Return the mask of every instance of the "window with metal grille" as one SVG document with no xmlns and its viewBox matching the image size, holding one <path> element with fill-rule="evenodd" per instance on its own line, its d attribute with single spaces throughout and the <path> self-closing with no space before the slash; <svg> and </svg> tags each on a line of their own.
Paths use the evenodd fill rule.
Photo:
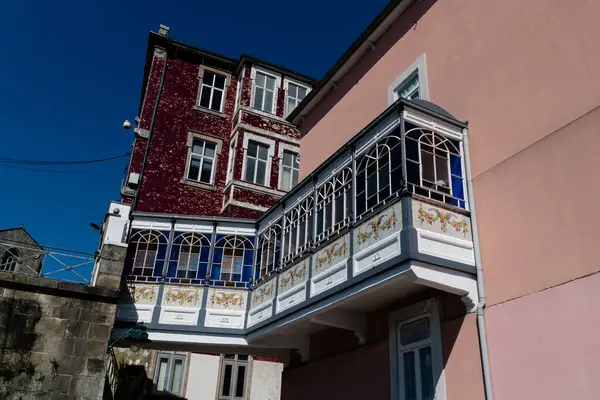
<svg viewBox="0 0 600 400">
<path fill-rule="evenodd" d="M 274 225 L 267 230 L 264 234 L 262 234 L 259 240 L 259 246 L 258 263 L 259 267 L 258 272 L 258 278 L 262 278 L 267 276 L 272 272 L 279 267 L 280 259 L 280 237 L 281 227 L 278 225 Z"/>
<path fill-rule="evenodd" d="M 150 230 L 143 230 L 133 234 L 130 241 L 128 251 L 132 266 L 131 270 L 131 274 L 139 278 L 144 277 L 161 277 L 166 256 L 167 238 L 162 232 Z"/>
<path fill-rule="evenodd" d="M 14 272 L 19 264 L 19 260 L 21 259 L 21 254 L 18 249 L 14 248 L 9 248 L 3 253 L 0 259 L 0 270 L 11 272 Z"/>
<path fill-rule="evenodd" d="M 212 266 L 211 279 L 226 282 L 248 282 L 251 276 L 253 252 L 253 246 L 251 241 L 247 237 L 230 235 L 220 237 L 218 236 L 215 246 Z"/>
<path fill-rule="evenodd" d="M 201 107 L 210 109 L 218 112 L 222 111 L 223 104 L 225 96 L 225 91 L 226 77 L 224 76 L 208 70 L 204 70 L 198 104 Z"/>
<path fill-rule="evenodd" d="M 167 277 L 187 279 L 204 279 L 207 271 L 208 260 L 210 249 L 210 240 L 204 235 L 200 233 L 181 233 L 176 236 L 172 243 L 168 269 L 167 273 Z"/>
<path fill-rule="evenodd" d="M 435 132 L 421 128 L 415 127 L 407 123 L 407 130 L 405 135 L 406 149 L 408 189 L 412 192 L 439 201 L 462 208 L 466 208 L 465 197 L 465 183 L 463 170 L 462 149 L 460 141 L 446 137 Z"/>
<path fill-rule="evenodd" d="M 298 205 L 292 209 L 286 212 L 283 245 L 283 252 L 284 262 L 290 262 L 296 257 L 302 255 L 309 249 L 313 234 L 313 222 L 314 206 L 313 197 L 309 196 Z"/>
<path fill-rule="evenodd" d="M 350 218 L 351 190 L 352 180 L 352 172 L 351 168 L 344 168 L 328 181 L 322 184 L 317 190 L 316 229 L 316 240 L 320 241 L 327 238 L 333 233 L 347 225 Z"/>
<path fill-rule="evenodd" d="M 398 194 L 403 187 L 401 141 L 400 137 L 396 136 L 397 131 L 396 131 L 377 142 L 372 147 L 360 160 L 357 167 L 356 190 L 356 217 L 359 220 L 368 214 L 380 205 L 384 204 L 392 197 Z"/>
</svg>

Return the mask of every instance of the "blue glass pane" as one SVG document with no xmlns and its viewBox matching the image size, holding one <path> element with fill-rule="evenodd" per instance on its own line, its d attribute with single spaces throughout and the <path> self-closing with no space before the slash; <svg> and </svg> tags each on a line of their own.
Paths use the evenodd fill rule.
<svg viewBox="0 0 600 400">
<path fill-rule="evenodd" d="M 258 281 L 260 277 L 260 267 L 259 269 L 258 266 L 255 270 L 254 277 L 254 281 Z M 257 263 L 257 266 L 261 264 L 259 264 Z"/>
<path fill-rule="evenodd" d="M 210 253 L 210 248 L 208 247 L 203 247 L 201 248 L 200 257 L 200 261 L 203 262 L 208 262 L 209 257 Z"/>
<path fill-rule="evenodd" d="M 176 276 L 177 266 L 178 262 L 176 261 L 170 261 L 168 265 L 167 276 L 168 277 L 174 277 Z"/>
<path fill-rule="evenodd" d="M 214 249 L 213 258 L 213 265 L 215 264 L 219 264 L 222 262 L 223 250 L 222 248 L 216 248 Z"/>
<path fill-rule="evenodd" d="M 203 279 L 206 275 L 207 269 L 207 264 L 205 263 L 200 263 L 198 267 L 198 274 L 195 276 L 199 279 Z"/>
<path fill-rule="evenodd" d="M 221 267 L 219 265 L 213 264 L 213 267 L 211 273 L 211 278 L 214 279 L 219 279 L 221 271 Z"/>
<path fill-rule="evenodd" d="M 243 270 L 242 281 L 247 282 L 249 281 L 251 276 L 252 270 L 252 266 L 247 266 L 244 266 Z"/>
<path fill-rule="evenodd" d="M 231 280 L 237 282 L 241 281 L 241 274 L 232 274 L 232 276 Z"/>
<path fill-rule="evenodd" d="M 244 252 L 244 265 L 252 265 L 253 261 L 253 256 L 254 250 L 246 249 Z"/>
</svg>

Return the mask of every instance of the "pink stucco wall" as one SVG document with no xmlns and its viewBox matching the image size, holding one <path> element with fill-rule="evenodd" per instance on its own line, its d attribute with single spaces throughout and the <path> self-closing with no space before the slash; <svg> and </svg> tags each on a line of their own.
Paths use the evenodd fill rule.
<svg viewBox="0 0 600 400">
<path fill-rule="evenodd" d="M 591 276 L 489 308 L 487 312 L 487 326 L 495 399 L 525 400 L 538 399 L 552 400 L 575 399 L 598 399 L 598 377 L 600 373 L 600 334 L 600 317 L 596 308 L 600 301 L 600 273 Z"/>
<path fill-rule="evenodd" d="M 305 176 L 386 108 L 388 86 L 422 54 L 426 54 L 430 100 L 444 107 L 458 118 L 469 121 L 470 125 L 473 172 L 476 176 L 600 104 L 600 52 L 596 38 L 600 36 L 600 25 L 596 22 L 600 11 L 600 2 L 581 0 L 572 1 L 552 0 L 504 0 L 484 1 L 462 0 L 424 0 L 414 4 L 376 44 L 375 50 L 367 55 L 338 83 L 338 87 L 308 116 L 302 127 L 309 131 L 302 141 L 301 175 Z"/>
<path fill-rule="evenodd" d="M 600 195 L 597 175 L 600 170 L 600 158 L 597 153 L 600 148 L 600 107 L 481 175 L 475 181 L 475 188 L 487 300 L 491 305 L 557 285 L 584 275 L 600 271 L 600 265 L 597 260 L 599 239 L 600 213 L 596 212 Z"/>
<path fill-rule="evenodd" d="M 309 131 L 301 142 L 301 175 L 306 175 L 388 106 L 387 93 L 389 85 L 424 52 L 426 59 L 430 100 L 444 107 L 458 118 L 469 121 L 470 150 L 488 302 L 493 304 L 555 285 L 599 269 L 594 254 L 595 227 L 600 223 L 600 214 L 592 212 L 600 192 L 591 173 L 600 169 L 600 160 L 594 151 L 600 144 L 597 118 L 587 115 L 584 122 L 571 123 L 600 105 L 600 45 L 600 25 L 595 21 L 600 12 L 600 2 L 544 0 L 520 1 L 425 0 L 412 6 L 376 44 L 375 50 L 364 57 L 308 117 L 303 127 Z M 565 134 L 554 132 L 567 125 Z"/>
<path fill-rule="evenodd" d="M 282 381 L 282 400 L 292 400 L 373 399 L 390 399 L 389 347 L 387 339 L 342 354 L 317 361 L 289 370 L 284 370 Z"/>
<path fill-rule="evenodd" d="M 477 334 L 476 318 L 475 314 L 468 314 L 463 317 L 441 323 L 441 326 L 446 388 L 447 400 L 480 400 L 484 398 L 484 394 L 480 356 Z"/>
</svg>

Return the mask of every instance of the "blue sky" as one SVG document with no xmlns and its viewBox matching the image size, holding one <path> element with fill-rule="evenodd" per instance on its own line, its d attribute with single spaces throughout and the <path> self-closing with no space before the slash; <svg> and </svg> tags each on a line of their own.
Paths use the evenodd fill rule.
<svg viewBox="0 0 600 400">
<path fill-rule="evenodd" d="M 39 1 L 22 0 L 3 3 L 0 10 L 0 34 L 3 40 L 0 68 L 0 157 L 45 160 L 81 160 L 108 157 L 129 152 L 133 134 L 120 128 L 123 120 L 133 120 L 137 113 L 148 32 L 157 30 L 160 23 L 170 26 L 170 36 L 187 43 L 236 58 L 245 52 L 317 78 L 321 77 L 386 4 L 386 0 L 361 2 L 306 0 L 301 3 L 269 0 L 216 2 L 200 1 Z M 0 167 L 0 229 L 17 226 L 22 223 L 41 244 L 88 252 L 95 252 L 99 234 L 90 228 L 90 222 L 100 224 L 110 200 L 119 198 L 119 190 L 127 158 L 100 164 L 73 167 L 56 172 L 44 172 Z"/>
</svg>

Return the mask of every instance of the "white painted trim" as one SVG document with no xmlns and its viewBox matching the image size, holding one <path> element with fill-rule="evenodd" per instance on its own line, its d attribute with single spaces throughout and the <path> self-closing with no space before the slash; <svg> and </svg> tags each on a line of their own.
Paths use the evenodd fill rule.
<svg viewBox="0 0 600 400">
<path fill-rule="evenodd" d="M 138 229 L 142 229 L 165 230 L 171 230 L 171 222 L 164 222 L 154 221 L 146 219 L 134 219 L 131 224 L 132 228 Z"/>
<path fill-rule="evenodd" d="M 236 180 L 231 182 L 231 186 L 253 190 L 274 195 L 279 196 L 284 196 L 287 192 L 282 191 L 269 188 L 271 187 L 265 187 L 258 185 L 245 181 Z"/>
<path fill-rule="evenodd" d="M 243 337 L 210 335 L 194 334 L 171 333 L 163 332 L 156 332 L 149 329 L 148 334 L 150 340 L 158 342 L 185 343 L 209 344 L 232 345 L 248 346 L 248 342 Z"/>
<path fill-rule="evenodd" d="M 269 131 L 251 126 L 244 123 L 238 123 L 233 131 L 232 136 L 236 134 L 240 129 L 272 138 L 277 140 L 286 142 L 300 146 L 300 141 L 291 137 Z M 242 111 L 247 112 L 245 109 Z"/>
<path fill-rule="evenodd" d="M 247 153 L 248 145 L 250 140 L 264 144 L 268 146 L 268 158 L 265 173 L 265 181 L 263 186 L 270 187 L 270 182 L 272 165 L 275 149 L 275 140 L 270 139 L 262 136 L 256 135 L 252 133 L 244 133 L 243 144 L 243 159 L 242 174 L 241 179 L 244 180 L 247 164 Z"/>
<path fill-rule="evenodd" d="M 255 87 L 256 73 L 258 72 L 272 77 L 276 80 L 274 89 L 272 109 L 269 114 L 276 115 L 278 97 L 278 93 L 281 86 L 281 75 L 264 68 L 253 65 L 251 71 L 251 81 L 252 81 L 250 105 L 249 106 L 254 110 L 260 112 L 264 112 L 266 111 L 255 109 L 253 107 L 254 100 L 255 94 Z M 268 113 L 268 111 L 265 112 Z"/>
<path fill-rule="evenodd" d="M 396 91 L 401 86 L 417 72 L 419 75 L 419 97 L 425 100 L 429 100 L 429 94 L 425 53 L 424 53 L 400 75 L 393 82 L 388 88 L 388 106 L 395 102 L 398 98 Z"/>
<path fill-rule="evenodd" d="M 430 343 L 432 350 L 432 355 L 434 379 L 436 383 L 435 391 L 435 400 L 446 400 L 446 395 L 445 378 L 443 360 L 442 343 L 439 312 L 437 303 L 433 298 L 429 300 L 409 306 L 391 313 L 389 317 L 390 378 L 391 400 L 404 400 L 404 396 L 402 396 L 400 377 L 402 374 L 402 363 L 400 363 L 400 352 L 398 340 L 398 324 L 427 316 L 430 320 Z"/>
<path fill-rule="evenodd" d="M 288 115 L 288 87 L 289 83 L 291 83 L 295 85 L 306 89 L 306 95 L 307 97 L 311 90 L 311 88 L 309 85 L 305 83 L 286 76 L 284 80 L 283 88 L 285 92 L 284 105 L 284 117 Z"/>
<path fill-rule="evenodd" d="M 445 136 L 449 137 L 462 142 L 463 136 L 462 130 L 449 124 L 446 124 L 442 122 L 432 120 L 432 117 L 426 115 L 412 110 L 404 110 L 403 117 L 406 121 L 411 122 L 420 127 L 426 128 Z"/>
<path fill-rule="evenodd" d="M 296 154 L 300 157 L 300 147 L 291 145 L 284 143 L 279 143 L 278 149 L 279 169 L 278 185 L 278 189 L 286 193 L 288 192 L 282 189 L 282 183 L 283 161 L 283 155 L 284 151 L 288 151 Z M 300 161 L 299 159 L 298 165 Z"/>
<path fill-rule="evenodd" d="M 474 250 L 474 245 L 472 241 L 464 240 L 439 233 L 428 231 L 423 229 L 415 228 L 417 232 L 417 241 L 419 253 L 426 254 L 470 265 L 475 265 Z M 439 247 L 440 245 L 444 247 L 441 250 Z"/>
<path fill-rule="evenodd" d="M 255 205 L 250 203 L 243 202 L 235 200 L 230 200 L 224 205 L 223 209 L 227 208 L 227 206 L 231 205 L 249 209 L 257 211 L 264 212 L 268 210 L 268 208 L 260 206 Z"/>
<path fill-rule="evenodd" d="M 408 278 L 414 282 L 460 296 L 467 309 L 467 312 L 474 312 L 478 303 L 478 296 L 477 281 L 473 276 L 457 271 L 425 263 L 415 261 L 412 262 L 411 271 Z"/>
</svg>

